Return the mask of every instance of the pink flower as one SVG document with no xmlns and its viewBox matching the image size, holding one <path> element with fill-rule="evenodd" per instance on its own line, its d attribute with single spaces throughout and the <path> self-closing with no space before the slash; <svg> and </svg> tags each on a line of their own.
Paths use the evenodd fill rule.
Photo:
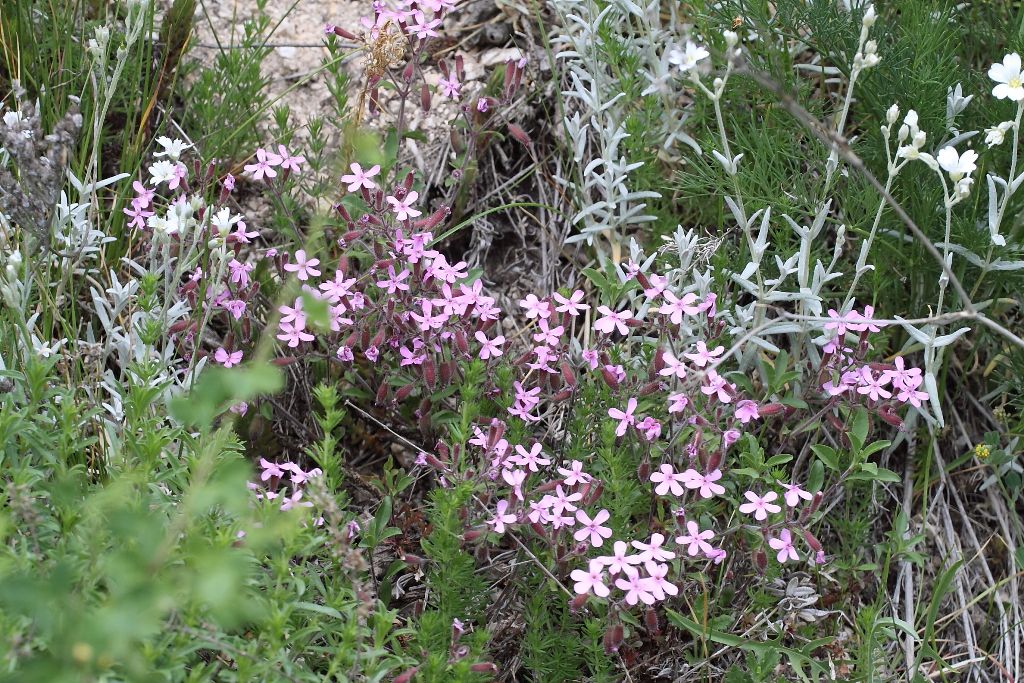
<svg viewBox="0 0 1024 683">
<path fill-rule="evenodd" d="M 561 337 L 564 332 L 564 327 L 560 325 L 554 328 L 550 328 L 547 320 L 542 318 L 539 321 L 540 332 L 534 334 L 533 338 L 535 342 L 545 344 L 554 347 L 559 345 Z"/>
<path fill-rule="evenodd" d="M 550 464 L 550 460 L 542 456 L 542 445 L 536 442 L 528 452 L 522 445 L 515 445 L 516 454 L 514 463 L 526 468 L 532 472 L 539 472 L 539 466 L 545 466 Z"/>
<path fill-rule="evenodd" d="M 695 556 L 700 552 L 707 554 L 711 552 L 713 548 L 707 541 L 715 537 L 713 530 L 706 530 L 701 532 L 697 523 L 691 520 L 686 523 L 687 533 L 676 538 L 676 543 L 681 546 L 686 546 L 688 556 Z"/>
<path fill-rule="evenodd" d="M 650 481 L 656 483 L 655 493 L 662 496 L 670 494 L 677 496 L 682 496 L 684 492 L 682 484 L 684 478 L 682 473 L 676 473 L 671 464 L 666 463 L 659 466 L 659 470 L 651 474 Z"/>
<path fill-rule="evenodd" d="M 296 173 L 300 172 L 299 164 L 305 163 L 306 159 L 302 156 L 292 156 L 283 145 L 278 144 L 278 148 L 280 160 L 279 164 L 282 168 Z"/>
<path fill-rule="evenodd" d="M 784 494 L 785 503 L 790 507 L 794 507 L 799 504 L 799 500 L 802 499 L 809 501 L 815 496 L 803 489 L 798 485 L 779 482 L 786 490 Z"/>
<path fill-rule="evenodd" d="M 636 425 L 637 429 L 648 442 L 653 442 L 661 435 L 661 423 L 656 420 L 651 416 L 646 417 Z"/>
<path fill-rule="evenodd" d="M 277 174 L 273 167 L 280 164 L 281 158 L 277 155 L 262 148 L 256 150 L 256 164 L 249 164 L 244 166 L 244 171 L 257 181 L 267 178 L 275 178 Z"/>
<path fill-rule="evenodd" d="M 561 485 L 557 485 L 555 494 L 552 501 L 552 512 L 555 517 L 560 516 L 566 512 L 574 512 L 578 509 L 575 503 L 582 499 L 582 494 L 577 492 L 570 494 L 566 494 Z"/>
<path fill-rule="evenodd" d="M 508 485 L 512 487 L 515 496 L 521 500 L 523 499 L 522 485 L 527 477 L 527 471 L 517 469 L 511 470 L 505 468 L 502 472 L 502 478 Z"/>
<path fill-rule="evenodd" d="M 627 321 L 633 318 L 633 314 L 628 310 L 617 312 L 613 312 L 608 306 L 599 306 L 598 310 L 603 316 L 594 323 L 594 328 L 600 332 L 610 334 L 617 329 L 620 334 L 626 335 L 628 331 Z"/>
<path fill-rule="evenodd" d="M 682 323 L 683 315 L 695 315 L 700 312 L 699 306 L 694 305 L 698 297 L 693 293 L 687 293 L 681 298 L 676 297 L 671 291 L 664 291 L 664 297 L 667 303 L 662 305 L 657 311 L 664 315 L 669 315 L 671 322 L 678 324 Z"/>
<path fill-rule="evenodd" d="M 589 537 L 589 541 L 593 547 L 602 547 L 605 538 L 610 538 L 612 535 L 612 529 L 601 525 L 610 518 L 610 514 L 607 510 L 601 509 L 592 520 L 584 510 L 576 510 L 575 516 L 577 521 L 581 526 L 574 534 L 574 539 L 581 542 Z"/>
<path fill-rule="evenodd" d="M 214 355 L 214 359 L 224 367 L 229 368 L 240 363 L 244 354 L 241 350 L 230 353 L 223 348 L 218 348 Z"/>
<path fill-rule="evenodd" d="M 683 412 L 689 404 L 689 399 L 684 394 L 680 393 L 669 396 L 669 405 L 668 412 L 671 414 Z"/>
<path fill-rule="evenodd" d="M 710 351 L 703 340 L 696 343 L 696 353 L 685 353 L 684 356 L 692 361 L 696 365 L 702 368 L 706 366 L 709 362 L 722 355 L 725 351 L 724 346 L 719 346 Z"/>
<path fill-rule="evenodd" d="M 678 360 L 671 351 L 666 351 L 661 355 L 666 367 L 659 372 L 659 376 L 665 376 L 669 377 L 674 376 L 683 379 L 687 376 L 687 369 L 684 363 Z"/>
<path fill-rule="evenodd" d="M 495 517 L 485 522 L 488 525 L 493 526 L 496 533 L 504 533 L 507 524 L 511 524 L 516 522 L 517 518 L 516 514 L 507 513 L 509 503 L 505 500 L 500 500 L 497 504 Z"/>
<path fill-rule="evenodd" d="M 296 490 L 291 497 L 285 497 L 281 504 L 280 510 L 285 511 L 292 509 L 295 507 L 313 507 L 313 503 L 309 501 L 304 501 L 300 502 L 303 496 L 303 492 L 300 490 Z"/>
<path fill-rule="evenodd" d="M 726 490 L 720 484 L 714 483 L 722 478 L 722 470 L 716 469 L 706 475 L 701 474 L 689 468 L 683 475 L 687 477 L 683 484 L 690 489 L 697 489 L 701 497 L 706 499 L 714 496 L 723 494 Z"/>
<path fill-rule="evenodd" d="M 759 407 L 753 400 L 742 400 L 736 405 L 735 412 L 735 416 L 739 419 L 741 423 L 746 424 L 755 419 L 759 419 Z"/>
<path fill-rule="evenodd" d="M 659 533 L 653 533 L 648 543 L 634 540 L 632 546 L 641 551 L 638 555 L 642 561 L 647 562 L 649 561 L 662 562 L 674 559 L 676 554 L 664 548 L 665 536 Z"/>
<path fill-rule="evenodd" d="M 342 183 L 348 184 L 347 190 L 350 192 L 355 192 L 362 188 L 369 190 L 375 189 L 377 185 L 369 179 L 379 174 L 381 167 L 376 164 L 364 172 L 360 164 L 356 163 L 350 163 L 351 174 L 343 175 L 340 179 Z"/>
<path fill-rule="evenodd" d="M 623 436 L 629 426 L 635 424 L 635 417 L 633 414 L 637 407 L 637 399 L 632 397 L 627 400 L 627 406 L 625 412 L 616 408 L 612 408 L 608 410 L 608 415 L 612 418 L 620 421 L 615 432 L 616 436 Z"/>
<path fill-rule="evenodd" d="M 678 595 L 678 587 L 666 580 L 670 565 L 652 562 L 646 562 L 645 567 L 649 575 L 647 582 L 649 589 L 657 600 L 662 600 L 666 599 L 666 594 L 673 596 Z"/>
<path fill-rule="evenodd" d="M 487 360 L 492 357 L 496 358 L 502 356 L 503 352 L 500 347 L 504 344 L 505 340 L 504 336 L 500 335 L 496 336 L 493 340 L 488 338 L 484 332 L 477 330 L 474 337 L 481 344 L 481 348 L 479 352 L 479 357 L 483 360 Z"/>
<path fill-rule="evenodd" d="M 315 268 L 320 263 L 319 259 L 313 258 L 308 259 L 304 250 L 301 249 L 295 252 L 295 263 L 286 263 L 283 270 L 296 273 L 296 277 L 301 281 L 305 281 L 311 276 L 318 276 L 322 273 Z"/>
<path fill-rule="evenodd" d="M 286 341 L 289 348 L 296 348 L 300 343 L 314 340 L 314 336 L 304 331 L 304 327 L 297 324 L 292 324 L 281 322 L 280 327 L 281 333 L 275 337 L 282 341 Z"/>
<path fill-rule="evenodd" d="M 564 482 L 567 486 L 573 486 L 579 483 L 586 483 L 591 480 L 591 476 L 583 471 L 583 463 L 577 460 L 573 460 L 570 464 L 569 468 L 558 468 L 557 471 L 565 477 Z"/>
<path fill-rule="evenodd" d="M 857 389 L 858 394 L 867 395 L 871 400 L 876 401 L 880 398 L 888 398 L 892 396 L 891 392 L 883 388 L 889 382 L 884 373 L 876 377 L 870 367 L 866 366 L 861 368 L 860 377 L 860 385 Z"/>
<path fill-rule="evenodd" d="M 795 548 L 792 543 L 792 533 L 787 529 L 783 529 L 780 533 L 780 538 L 769 538 L 769 546 L 773 549 L 778 551 L 777 559 L 780 563 L 784 563 L 787 559 L 798 560 L 799 558 Z"/>
<path fill-rule="evenodd" d="M 388 265 L 388 275 L 387 279 L 377 281 L 376 284 L 379 288 L 384 289 L 389 294 L 394 294 L 398 291 L 409 291 L 409 285 L 404 282 L 410 274 L 409 269 L 403 269 L 400 273 L 396 273 L 394 265 Z"/>
<path fill-rule="evenodd" d="M 581 311 L 589 310 L 590 306 L 587 304 L 580 303 L 584 296 L 584 291 L 577 289 L 567 298 L 556 292 L 552 296 L 558 304 L 555 309 L 557 311 L 567 313 L 573 317 L 578 316 Z"/>
<path fill-rule="evenodd" d="M 254 265 L 246 263 L 244 264 L 235 259 L 231 259 L 228 265 L 230 272 L 230 282 L 236 283 L 241 287 L 246 287 L 249 282 L 249 278 L 248 273 L 254 269 Z"/>
<path fill-rule="evenodd" d="M 710 397 L 717 397 L 720 402 L 725 403 L 731 403 L 735 385 L 728 382 L 713 369 L 707 371 L 705 379 L 707 383 L 701 387 L 701 392 Z"/>
<path fill-rule="evenodd" d="M 781 507 L 771 502 L 778 498 L 778 494 L 772 491 L 767 492 L 763 497 L 760 497 L 752 491 L 747 491 L 744 495 L 749 502 L 739 506 L 739 512 L 746 514 L 753 514 L 756 521 L 764 521 L 770 513 L 772 514 L 781 511 Z"/>
<path fill-rule="evenodd" d="M 599 355 L 595 350 L 589 349 L 582 350 L 581 356 L 584 362 L 593 370 L 597 368 L 599 364 Z"/>
<path fill-rule="evenodd" d="M 259 237 L 259 231 L 247 231 L 247 227 L 245 221 L 238 221 L 234 231 L 229 234 L 230 238 L 239 243 L 247 244 L 250 243 L 253 238 Z"/>
<path fill-rule="evenodd" d="M 635 569 L 631 567 L 626 567 L 626 578 L 617 579 L 615 583 L 616 587 L 626 592 L 625 601 L 630 606 L 635 605 L 639 602 L 649 605 L 653 604 L 655 601 L 654 595 L 650 592 L 646 581 L 640 577 L 639 572 Z"/>
<path fill-rule="evenodd" d="M 921 384 L 921 369 L 913 367 L 906 367 L 904 358 L 898 355 L 894 360 L 894 369 L 883 371 L 881 379 L 887 382 L 891 382 L 897 389 L 915 388 Z"/>
<path fill-rule="evenodd" d="M 590 561 L 588 571 L 578 569 L 571 572 L 569 577 L 575 582 L 574 591 L 578 594 L 582 595 L 592 592 L 598 597 L 608 597 L 610 593 L 609 588 L 605 585 L 604 581 L 602 565 L 599 560 L 594 559 Z"/>
<path fill-rule="evenodd" d="M 929 400 L 929 395 L 925 392 L 917 390 L 923 381 L 923 377 L 918 377 L 904 380 L 904 385 L 899 391 L 896 397 L 897 400 L 904 403 L 909 403 L 915 407 L 920 408 L 923 401 Z"/>
<path fill-rule="evenodd" d="M 136 206 L 134 199 L 131 208 L 124 208 L 123 212 L 132 219 L 128 224 L 129 228 L 145 229 L 146 225 L 146 219 L 153 216 L 154 212 L 145 210 L 145 207 L 140 206 Z"/>
<path fill-rule="evenodd" d="M 396 215 L 397 220 L 403 221 L 420 216 L 422 212 L 412 207 L 412 204 L 419 198 L 418 191 L 411 191 L 401 200 L 391 196 L 386 197 L 386 200 Z"/>
<path fill-rule="evenodd" d="M 608 556 L 603 556 L 596 559 L 604 566 L 607 567 L 610 575 L 614 575 L 624 571 L 634 565 L 639 564 L 643 561 L 638 555 L 627 555 L 629 547 L 624 541 L 616 541 L 613 545 L 613 554 Z"/>
<path fill-rule="evenodd" d="M 524 299 L 519 301 L 520 306 L 526 309 L 525 316 L 529 319 L 537 318 L 544 319 L 549 318 L 552 312 L 550 303 L 544 300 L 540 300 L 536 295 L 529 293 Z"/>
<path fill-rule="evenodd" d="M 452 100 L 456 101 L 459 99 L 460 95 L 461 84 L 453 74 L 448 76 L 450 77 L 440 79 L 438 83 L 438 88 L 443 96 Z"/>
<path fill-rule="evenodd" d="M 260 460 L 260 465 L 262 469 L 261 478 L 262 481 L 266 481 L 272 477 L 283 478 L 284 472 L 278 465 L 262 458 Z"/>
</svg>

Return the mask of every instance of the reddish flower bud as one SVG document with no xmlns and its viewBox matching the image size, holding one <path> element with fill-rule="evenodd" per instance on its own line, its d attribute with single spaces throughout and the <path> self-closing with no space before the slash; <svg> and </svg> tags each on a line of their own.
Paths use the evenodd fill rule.
<svg viewBox="0 0 1024 683">
<path fill-rule="evenodd" d="M 772 403 L 758 407 L 758 412 L 761 417 L 765 417 L 778 414 L 784 412 L 786 408 L 786 406 L 780 403 Z"/>
<path fill-rule="evenodd" d="M 296 357 L 285 356 L 275 358 L 270 361 L 274 366 L 284 367 L 299 362 L 300 359 Z"/>
<path fill-rule="evenodd" d="M 635 277 L 640 284 L 644 289 L 651 289 L 651 284 L 649 280 L 644 273 L 638 271 L 635 275 Z"/>
<path fill-rule="evenodd" d="M 608 370 L 606 366 L 602 366 L 600 369 L 600 372 L 607 385 L 613 389 L 617 388 L 619 383 L 617 379 L 613 373 Z"/>
<path fill-rule="evenodd" d="M 645 611 L 644 618 L 645 626 L 651 635 L 657 636 L 661 634 L 657 613 L 653 608 L 649 608 Z"/>
<path fill-rule="evenodd" d="M 877 414 L 886 423 L 899 429 L 903 429 L 903 421 L 898 415 L 893 412 L 891 407 L 887 405 L 884 405 L 878 409 Z"/>
<path fill-rule="evenodd" d="M 531 522 L 530 526 L 533 531 L 540 537 L 545 539 L 548 537 L 545 528 L 540 524 L 535 522 Z"/>
<path fill-rule="evenodd" d="M 471 543 L 476 541 L 485 535 L 485 532 L 481 530 L 470 530 L 465 532 L 462 536 L 462 540 L 467 543 Z"/>
<path fill-rule="evenodd" d="M 425 219 L 414 222 L 414 226 L 419 229 L 430 230 L 434 228 L 446 219 L 450 215 L 451 211 L 450 207 L 441 205 L 442 206 Z"/>
<path fill-rule="evenodd" d="M 659 346 L 656 350 L 653 361 L 653 367 L 654 371 L 660 373 L 666 366 L 664 359 L 664 350 Z"/>
<path fill-rule="evenodd" d="M 758 548 L 754 553 L 754 563 L 759 573 L 763 574 L 767 567 L 767 557 L 763 549 Z"/>
<path fill-rule="evenodd" d="M 410 61 L 403 70 L 402 75 L 403 78 L 407 83 L 411 81 L 415 71 L 415 60 L 410 60 Z"/>
<path fill-rule="evenodd" d="M 600 497 L 603 491 L 603 481 L 597 480 L 596 482 L 592 481 L 587 484 L 588 488 L 588 492 L 583 499 L 586 505 L 592 505 Z"/>
<path fill-rule="evenodd" d="M 428 356 L 420 366 L 424 380 L 432 391 L 436 388 L 436 371 L 432 359 Z"/>
<path fill-rule="evenodd" d="M 411 568 L 419 568 L 425 565 L 426 561 L 424 558 L 411 554 L 403 552 L 400 557 L 401 560 Z"/>
<path fill-rule="evenodd" d="M 386 381 L 381 384 L 376 393 L 376 405 L 380 406 L 384 404 L 387 400 L 389 393 L 389 386 Z"/>
<path fill-rule="evenodd" d="M 722 451 L 716 451 L 708 458 L 707 468 L 710 472 L 718 468 L 722 460 Z"/>
<path fill-rule="evenodd" d="M 533 490 L 537 493 L 545 493 L 549 491 L 555 490 L 558 486 L 562 484 L 562 480 L 555 479 L 555 480 L 548 481 Z"/>
<path fill-rule="evenodd" d="M 188 328 L 193 327 L 193 321 L 185 319 L 185 320 L 179 321 L 173 324 L 169 327 L 169 332 L 173 334 L 181 332 Z M 189 283 L 194 285 L 196 283 Z"/>
<path fill-rule="evenodd" d="M 460 352 L 466 356 L 470 355 L 467 337 L 463 330 L 458 330 L 454 336 L 456 345 Z"/>
<path fill-rule="evenodd" d="M 560 372 L 567 385 L 574 388 L 577 386 L 577 382 L 575 374 L 567 361 L 563 359 L 559 365 Z"/>
<path fill-rule="evenodd" d="M 509 132 L 512 137 L 527 147 L 532 147 L 532 141 L 526 132 L 520 127 L 515 124 L 509 123 L 507 127 Z"/>
<path fill-rule="evenodd" d="M 421 87 L 420 100 L 421 108 L 425 111 L 429 111 L 431 102 L 431 99 L 429 89 L 427 85 L 423 84 Z"/>
<path fill-rule="evenodd" d="M 614 624 L 606 629 L 603 639 L 603 643 L 606 654 L 612 654 L 618 652 L 623 642 L 623 628 L 621 624 Z"/>
<path fill-rule="evenodd" d="M 393 679 L 393 683 L 410 683 L 418 672 L 418 667 L 414 667 L 407 670 L 398 676 Z"/>
<path fill-rule="evenodd" d="M 358 37 L 352 33 L 338 26 L 333 26 L 333 33 L 337 36 L 350 40 L 357 41 Z"/>
<path fill-rule="evenodd" d="M 400 387 L 396 392 L 393 399 L 395 403 L 401 402 L 408 398 L 415 389 L 416 385 L 412 383 Z"/>
<path fill-rule="evenodd" d="M 454 363 L 447 362 L 440 364 L 440 378 L 442 386 L 449 386 L 454 375 L 453 364 Z"/>
<path fill-rule="evenodd" d="M 579 612 L 585 605 L 589 597 L 589 593 L 582 593 L 584 594 L 579 594 L 570 600 L 569 606 L 570 612 Z"/>
<path fill-rule="evenodd" d="M 647 396 L 660 391 L 664 391 L 665 385 L 660 381 L 654 381 L 646 384 L 639 389 L 638 394 L 639 397 Z"/>
<path fill-rule="evenodd" d="M 474 664 L 469 667 L 471 672 L 492 674 L 490 675 L 496 675 L 498 671 L 496 665 L 490 662 L 484 662 L 480 663 Z"/>
<path fill-rule="evenodd" d="M 650 470 L 650 464 L 649 460 L 646 456 L 641 462 L 638 467 L 638 476 L 641 482 L 646 482 L 649 480 Z"/>
<path fill-rule="evenodd" d="M 550 400 L 554 402 L 558 402 L 566 400 L 570 398 L 573 394 L 573 390 L 567 388 L 551 396 Z"/>
<path fill-rule="evenodd" d="M 817 540 L 815 536 L 805 529 L 804 528 L 803 535 L 805 540 L 810 548 L 816 552 L 823 550 L 821 543 Z"/>
<path fill-rule="evenodd" d="M 464 60 L 463 56 L 457 54 L 455 57 L 455 69 L 458 80 L 463 81 L 465 80 Z"/>
<path fill-rule="evenodd" d="M 383 342 L 386 336 L 387 331 L 387 327 L 381 327 L 377 334 L 370 340 L 370 346 L 377 347 L 379 348 Z"/>
</svg>

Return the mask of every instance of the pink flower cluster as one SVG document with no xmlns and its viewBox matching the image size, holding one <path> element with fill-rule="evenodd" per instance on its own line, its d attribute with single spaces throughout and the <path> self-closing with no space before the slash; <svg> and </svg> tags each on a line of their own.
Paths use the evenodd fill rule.
<svg viewBox="0 0 1024 683">
<path fill-rule="evenodd" d="M 309 480 L 323 475 L 319 467 L 305 472 L 298 464 L 292 462 L 274 463 L 261 457 L 260 462 L 260 483 L 248 482 L 247 487 L 255 493 L 257 500 L 268 501 L 280 501 L 279 509 L 283 511 L 301 507 L 312 508 L 314 503 L 303 499 L 303 487 Z M 291 494 L 284 488 L 285 484 L 290 484 Z M 322 524 L 322 519 L 317 519 L 316 524 Z"/>
</svg>

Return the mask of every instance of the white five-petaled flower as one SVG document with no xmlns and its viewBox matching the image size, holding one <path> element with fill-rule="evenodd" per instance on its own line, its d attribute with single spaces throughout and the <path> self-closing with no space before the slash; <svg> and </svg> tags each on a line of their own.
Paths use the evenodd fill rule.
<svg viewBox="0 0 1024 683">
<path fill-rule="evenodd" d="M 698 63 L 708 57 L 710 53 L 704 48 L 688 40 L 683 50 L 676 48 L 670 49 L 668 56 L 668 61 L 672 64 L 677 66 L 681 72 L 686 72 L 696 67 Z"/>
<path fill-rule="evenodd" d="M 163 150 L 154 154 L 155 157 L 167 156 L 173 161 L 177 161 L 183 151 L 192 147 L 192 145 L 186 143 L 179 139 L 172 140 L 166 136 L 159 136 L 156 141 L 163 149 Z"/>
<path fill-rule="evenodd" d="M 957 182 L 966 176 L 970 175 L 976 168 L 976 162 L 978 158 L 977 152 L 973 150 L 967 150 L 960 154 L 954 147 L 948 146 L 941 149 L 937 154 L 936 159 L 940 167 L 948 173 L 950 178 L 953 182 Z"/>
<path fill-rule="evenodd" d="M 1006 54 L 1001 63 L 993 63 L 988 72 L 989 77 L 998 84 L 993 89 L 993 95 L 998 99 L 1009 99 L 1018 102 L 1024 100 L 1024 77 L 1021 72 L 1022 60 L 1018 53 Z"/>
</svg>

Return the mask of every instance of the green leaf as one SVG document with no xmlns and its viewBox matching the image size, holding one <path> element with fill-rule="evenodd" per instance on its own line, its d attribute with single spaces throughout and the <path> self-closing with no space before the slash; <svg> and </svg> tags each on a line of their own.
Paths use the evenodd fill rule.
<svg viewBox="0 0 1024 683">
<path fill-rule="evenodd" d="M 292 603 L 296 609 L 304 611 L 313 612 L 333 617 L 340 620 L 344 620 L 345 618 L 343 614 L 337 610 L 326 606 L 314 603 L 301 601 Z"/>
<path fill-rule="evenodd" d="M 855 452 L 860 452 L 866 442 L 868 431 L 868 415 L 866 410 L 862 407 L 858 407 L 854 412 L 850 427 L 850 438 Z"/>
<path fill-rule="evenodd" d="M 304 289 L 299 295 L 302 302 L 302 307 L 306 317 L 313 327 L 323 331 L 330 331 L 330 320 L 327 300 L 313 295 Z"/>
<path fill-rule="evenodd" d="M 812 451 L 816 454 L 822 463 L 831 469 L 836 471 L 840 470 L 839 458 L 837 452 L 832 448 L 823 444 L 816 444 L 811 446 Z"/>
<path fill-rule="evenodd" d="M 189 394 L 171 399 L 170 408 L 172 416 L 185 425 L 207 428 L 212 422 L 214 418 L 234 403 L 248 400 L 258 395 L 275 393 L 283 387 L 283 378 L 280 368 L 264 363 L 243 366 L 231 369 L 216 367 L 205 369 Z"/>
<path fill-rule="evenodd" d="M 807 480 L 807 490 L 812 493 L 816 493 L 821 490 L 824 482 L 824 466 L 820 460 L 815 460 L 811 465 L 809 474 Z"/>
</svg>

